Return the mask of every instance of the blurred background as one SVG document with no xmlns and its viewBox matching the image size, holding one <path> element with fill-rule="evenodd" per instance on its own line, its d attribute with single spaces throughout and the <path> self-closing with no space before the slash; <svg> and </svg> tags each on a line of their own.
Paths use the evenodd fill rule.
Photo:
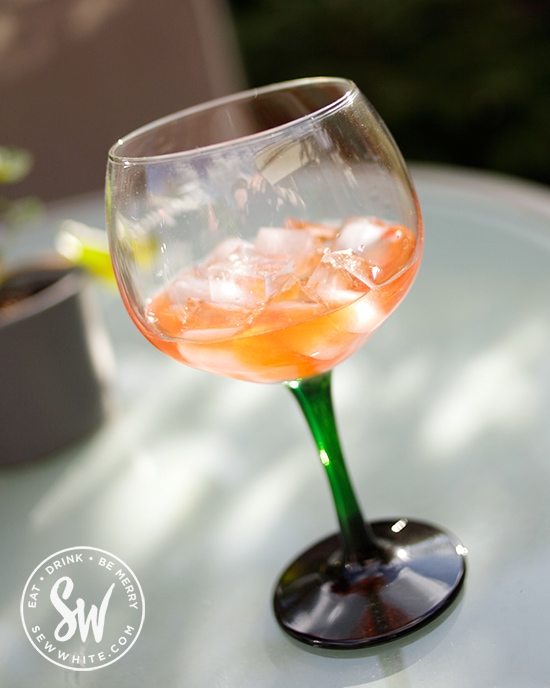
<svg viewBox="0 0 550 688">
<path fill-rule="evenodd" d="M 117 138 L 152 119 L 206 99 L 251 86 L 311 75 L 345 76 L 355 80 L 389 126 L 407 160 L 434 162 L 492 170 L 550 184 L 550 0 L 154 0 L 0 0 L 0 144 L 30 147 L 36 158 L 35 170 L 13 193 L 39 193 L 45 200 L 102 187 L 107 149 Z"/>
<path fill-rule="evenodd" d="M 407 159 L 481 167 L 550 183 L 550 0 L 230 0 L 247 78 L 251 85 L 314 74 L 345 76 L 355 81 L 386 122 Z"/>
<path fill-rule="evenodd" d="M 31 173 L 23 182 L 1 189 L 11 196 L 35 194 L 46 201 L 103 188 L 108 149 L 122 136 L 154 119 L 197 103 L 242 88 L 244 80 L 229 9 L 224 0 L 0 0 L 0 144 L 28 148 L 34 155 L 35 163 Z"/>
</svg>

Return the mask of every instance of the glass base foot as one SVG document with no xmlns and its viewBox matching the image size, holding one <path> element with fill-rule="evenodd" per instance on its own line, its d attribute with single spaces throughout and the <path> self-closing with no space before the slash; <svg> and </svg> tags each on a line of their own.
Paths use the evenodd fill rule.
<svg viewBox="0 0 550 688">
<path fill-rule="evenodd" d="M 274 594 L 274 607 L 276 618 L 284 630 L 297 639 L 310 645 L 335 649 L 354 649 L 389 641 L 420 627 L 443 611 L 455 597 L 464 579 L 466 550 L 453 535 L 427 524 L 400 519 L 373 523 L 372 528 L 379 544 L 380 556 L 363 562 L 343 565 L 341 561 L 341 542 L 337 534 L 316 544 L 289 566 L 280 579 Z"/>
</svg>

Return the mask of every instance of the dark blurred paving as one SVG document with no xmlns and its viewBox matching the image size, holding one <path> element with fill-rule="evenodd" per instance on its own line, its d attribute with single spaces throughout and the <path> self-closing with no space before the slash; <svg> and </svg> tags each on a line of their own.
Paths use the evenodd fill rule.
<svg viewBox="0 0 550 688">
<path fill-rule="evenodd" d="M 550 183 L 550 0 L 230 0 L 249 83 L 254 86 L 285 79 L 315 75 L 337 75 L 354 79 L 387 123 L 407 159 L 449 163 L 496 170 Z"/>
</svg>

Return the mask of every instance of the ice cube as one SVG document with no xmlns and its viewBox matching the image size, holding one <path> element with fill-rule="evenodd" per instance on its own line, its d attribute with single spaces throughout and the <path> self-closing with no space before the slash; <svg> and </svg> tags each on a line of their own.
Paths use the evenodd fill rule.
<svg viewBox="0 0 550 688">
<path fill-rule="evenodd" d="M 368 335 L 377 328 L 384 319 L 386 315 L 380 306 L 375 300 L 367 296 L 358 300 L 349 306 L 345 326 L 346 331 L 351 333 Z"/>
<path fill-rule="evenodd" d="M 299 279 L 292 274 L 286 281 L 278 293 L 271 298 L 253 320 L 251 333 L 263 332 L 281 329 L 312 319 L 326 310 L 326 305 L 318 299 L 305 287 L 301 283 Z"/>
<path fill-rule="evenodd" d="M 292 357 L 298 360 L 302 358 L 309 361 L 308 364 L 315 369 L 327 369 L 327 363 L 323 363 L 319 368 L 319 361 L 330 362 L 330 367 L 336 362 L 341 360 L 348 354 L 355 335 L 351 334 L 342 328 L 342 321 L 349 306 L 343 305 L 341 307 L 329 310 L 324 307 L 324 313 L 315 313 L 312 317 L 294 323 L 289 327 L 281 332 L 279 336 L 281 345 L 293 352 Z"/>
<path fill-rule="evenodd" d="M 351 249 L 359 255 L 363 254 L 366 249 L 380 241 L 387 226 L 378 219 L 367 217 L 349 219 L 344 223 L 333 245 L 333 250 L 337 251 L 342 250 Z"/>
<path fill-rule="evenodd" d="M 308 255 L 316 250 L 319 244 L 315 236 L 309 232 L 297 229 L 266 227 L 260 228 L 255 241 L 255 246 L 257 251 L 266 255 L 283 255 L 287 256 L 302 255 Z"/>
<path fill-rule="evenodd" d="M 326 253 L 313 273 L 306 283 L 306 287 L 328 304 L 341 305 L 355 300 L 368 291 L 372 286 L 369 276 L 370 266 L 349 249 L 345 251 L 331 252 Z"/>
<path fill-rule="evenodd" d="M 187 272 L 179 274 L 168 287 L 167 290 L 170 300 L 174 305 L 185 304 L 189 298 L 210 300 L 210 286 L 207 276 L 201 273 L 200 269 L 196 268 Z"/>
<path fill-rule="evenodd" d="M 222 306 L 214 303 L 190 299 L 187 304 L 185 316 L 185 327 L 181 335 L 184 339 L 195 341 L 222 340 L 232 337 L 245 327 L 250 314 L 249 309 L 226 305 Z"/>
<path fill-rule="evenodd" d="M 185 329 L 182 335 L 182 339 L 197 342 L 220 341 L 228 339 L 239 333 L 241 328 L 237 327 L 228 327 L 226 328 L 191 329 Z"/>
<path fill-rule="evenodd" d="M 209 347 L 181 342 L 178 346 L 179 352 L 183 360 L 192 366 L 204 371 L 212 372 L 217 374 L 238 377 L 242 375 L 243 363 L 239 359 L 231 350 L 223 348 L 217 349 Z"/>
<path fill-rule="evenodd" d="M 237 237 L 228 237 L 219 244 L 216 247 L 207 259 L 206 264 L 209 265 L 225 260 L 242 260 L 254 253 L 254 246 L 251 242 L 245 241 Z"/>
<path fill-rule="evenodd" d="M 310 222 L 305 220 L 300 220 L 290 217 L 285 220 L 285 227 L 291 229 L 299 229 L 308 232 L 322 240 L 331 241 L 336 237 L 339 230 L 339 226 L 333 226 L 329 224 L 323 223 Z"/>
<path fill-rule="evenodd" d="M 258 233 L 255 244 L 257 251 L 266 256 L 281 257 L 285 256 L 292 260 L 294 273 L 300 277 L 306 277 L 311 273 L 321 258 L 322 252 L 322 243 L 319 237 L 303 229 L 273 228 L 261 228 Z"/>
<path fill-rule="evenodd" d="M 372 267 L 373 281 L 379 284 L 384 284 L 409 265 L 416 247 L 416 238 L 411 230 L 401 225 L 394 225 L 385 231 L 381 241 L 366 250 L 362 256 Z"/>
<path fill-rule="evenodd" d="M 294 275 L 289 275 L 277 294 L 270 299 L 270 305 L 277 304 L 287 304 L 291 303 L 308 304 L 315 304 L 319 305 L 322 303 L 311 290 L 306 287 L 301 280 Z"/>
<path fill-rule="evenodd" d="M 222 304 L 233 304 L 245 307 L 256 307 L 262 304 L 280 289 L 286 280 L 293 267 L 291 261 L 285 260 L 269 259 L 259 256 L 248 257 L 244 260 L 228 260 L 213 264 L 208 269 L 208 276 L 211 301 Z"/>
</svg>

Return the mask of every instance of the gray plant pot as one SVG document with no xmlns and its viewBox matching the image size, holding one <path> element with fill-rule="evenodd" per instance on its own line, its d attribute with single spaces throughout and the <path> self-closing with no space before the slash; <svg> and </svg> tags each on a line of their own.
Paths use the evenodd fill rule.
<svg viewBox="0 0 550 688">
<path fill-rule="evenodd" d="M 87 275 L 79 270 L 59 265 L 34 266 L 11 274 L 2 288 L 34 285 L 40 289 L 22 301 L 0 309 L 0 464 L 9 464 L 44 457 L 81 438 L 99 425 L 105 416 L 108 404 L 108 374 L 111 358 L 106 336 L 91 294 Z"/>
</svg>

